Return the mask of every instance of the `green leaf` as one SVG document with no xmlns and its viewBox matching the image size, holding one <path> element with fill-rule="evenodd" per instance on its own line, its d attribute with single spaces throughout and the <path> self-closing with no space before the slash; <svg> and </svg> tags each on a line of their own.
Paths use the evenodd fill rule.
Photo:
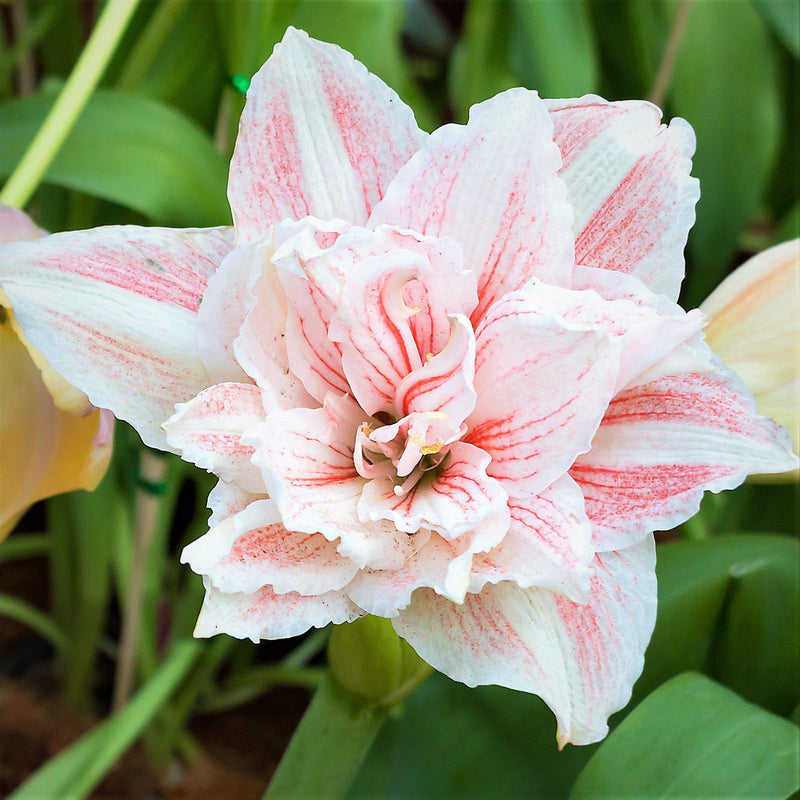
<svg viewBox="0 0 800 800">
<path fill-rule="evenodd" d="M 800 5 L 794 0 L 755 0 L 755 6 L 770 28 L 785 46 L 796 58 L 800 58 Z"/>
<path fill-rule="evenodd" d="M 194 123 L 175 110 L 150 99 L 109 90 L 100 90 L 92 97 L 46 175 L 45 181 L 119 203 L 143 214 L 154 223 L 177 226 L 203 226 L 225 224 L 230 218 L 226 198 L 226 164 L 207 135 Z M 18 163 L 54 100 L 53 93 L 45 92 L 0 104 L 0 176 L 7 177 Z"/>
<path fill-rule="evenodd" d="M 87 797 L 118 759 L 135 740 L 184 678 L 202 651 L 201 642 L 185 641 L 176 646 L 153 679 L 141 689 L 121 711 L 105 720 L 49 761 L 34 773 L 8 800 L 38 800 L 45 797 L 54 797 L 76 800 Z"/>
<path fill-rule="evenodd" d="M 348 796 L 352 800 L 370 800 L 378 797 L 390 800 L 461 800 L 465 798 L 565 797 L 577 775 L 596 747 L 567 747 L 562 753 L 557 750 L 555 717 L 542 701 L 533 695 L 493 686 L 472 689 L 434 673 L 407 699 L 399 712 L 388 719 L 360 771 Z"/>
<path fill-rule="evenodd" d="M 509 64 L 513 73 L 523 85 L 536 90 L 544 97 L 579 97 L 584 94 L 596 91 L 598 80 L 597 54 L 587 6 L 582 0 L 562 0 L 558 2 L 531 2 L 527 0 L 511 0 Z"/>
<path fill-rule="evenodd" d="M 779 130 L 779 95 L 776 71 L 770 38 L 753 6 L 744 0 L 733 0 L 725 3 L 699 2 L 692 4 L 686 35 L 678 54 L 670 96 L 673 114 L 686 118 L 696 130 L 697 144 L 693 173 L 700 179 L 701 197 L 697 207 L 697 222 L 689 238 L 689 248 L 694 261 L 694 270 L 689 273 L 685 289 L 688 305 L 697 305 L 725 275 L 737 250 L 739 236 L 761 201 L 777 147 Z"/>
<path fill-rule="evenodd" d="M 763 800 L 787 798 L 800 787 L 800 728 L 747 702 L 700 674 L 687 673 L 673 679 L 654 692 L 629 715 L 600 747 L 581 774 L 570 795 L 570 800 L 617 797 L 677 798 L 726 797 L 757 797 Z"/>
<path fill-rule="evenodd" d="M 716 537 L 705 541 L 675 542 L 659 546 L 657 569 L 659 588 L 658 614 L 655 631 L 646 655 L 645 670 L 636 686 L 635 698 L 641 697 L 672 676 L 686 670 L 703 670 L 735 689 L 747 698 L 781 714 L 788 715 L 800 699 L 796 679 L 800 669 L 800 577 L 796 568 L 800 555 L 800 542 L 790 537 L 751 534 Z"/>
<path fill-rule="evenodd" d="M 470 105 L 492 97 L 499 92 L 518 84 L 507 65 L 507 56 L 509 45 L 509 30 L 510 8 L 507 0 L 470 0 L 464 21 L 462 38 L 453 50 L 450 71 L 449 91 L 452 105 L 458 121 L 466 122 Z"/>
</svg>

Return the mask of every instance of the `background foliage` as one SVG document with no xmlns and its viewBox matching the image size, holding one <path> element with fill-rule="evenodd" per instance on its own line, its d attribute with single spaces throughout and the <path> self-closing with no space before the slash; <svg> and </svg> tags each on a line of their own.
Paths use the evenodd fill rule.
<svg viewBox="0 0 800 800">
<path fill-rule="evenodd" d="M 417 0 L 163 0 L 141 3 L 102 81 L 48 171 L 28 210 L 44 228 L 62 230 L 112 223 L 201 226 L 230 223 L 224 187 L 246 83 L 290 23 L 346 48 L 401 94 L 428 131 L 448 120 L 465 121 L 469 105 L 513 85 L 525 85 L 548 97 L 598 93 L 610 99 L 654 97 L 670 116 L 686 117 L 698 135 L 695 169 L 703 190 L 689 244 L 683 305 L 695 306 L 748 254 L 799 234 L 797 131 L 800 111 L 800 6 L 793 0 L 475 0 L 466 3 Z M 556 752 L 554 718 L 538 698 L 494 687 L 470 690 L 439 675 L 430 678 L 386 724 L 352 789 L 351 797 L 642 796 L 754 796 L 785 799 L 798 789 L 800 599 L 797 486 L 750 485 L 720 497 L 707 497 L 696 519 L 660 539 L 658 624 L 631 705 L 616 716 L 611 737 L 599 745 Z M 46 518 L 35 514 L 0 549 L 0 562 L 38 554 L 48 559 L 53 606 L 44 613 L 9 595 L 0 595 L 0 613 L 22 620 L 50 643 L 64 694 L 73 704 L 108 714 L 108 692 L 97 691 L 99 677 L 114 667 L 118 698 L 122 662 L 127 661 L 136 698 L 37 774 L 16 796 L 86 796 L 135 738 L 144 733 L 150 759 L 157 766 L 197 755 L 186 724 L 191 716 L 241 704 L 281 682 L 312 687 L 320 680 L 319 656 L 327 633 L 312 634 L 279 662 L 271 651 L 225 638 L 193 643 L 190 634 L 203 592 L 199 578 L 177 563 L 181 546 L 204 531 L 209 478 L 170 456 L 159 461 L 157 494 L 139 479 L 151 459 L 132 432 L 119 424 L 113 465 L 99 490 L 49 500 Z M 0 5 L 5 35 L 0 56 L 0 178 L 8 178 L 36 132 L 80 53 L 102 4 L 31 0 Z M 132 651 L 120 645 L 131 603 L 141 610 Z M 141 531 L 141 508 L 149 499 L 156 511 L 151 531 Z"/>
</svg>

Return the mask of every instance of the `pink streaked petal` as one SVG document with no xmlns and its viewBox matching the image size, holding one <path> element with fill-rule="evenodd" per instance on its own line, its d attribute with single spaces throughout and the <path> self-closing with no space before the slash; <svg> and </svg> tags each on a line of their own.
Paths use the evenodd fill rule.
<svg viewBox="0 0 800 800">
<path fill-rule="evenodd" d="M 417 412 L 435 412 L 446 415 L 447 424 L 457 429 L 474 409 L 476 396 L 473 384 L 475 364 L 475 337 L 469 320 L 461 315 L 454 315 L 450 317 L 451 329 L 450 341 L 443 350 L 403 378 L 397 388 L 395 405 L 402 416 Z"/>
<path fill-rule="evenodd" d="M 234 484 L 219 480 L 209 493 L 206 504 L 211 513 L 208 523 L 210 529 L 220 524 L 225 520 L 247 507 L 249 504 L 267 497 L 265 493 L 254 493 L 248 492 Z"/>
<path fill-rule="evenodd" d="M 463 605 L 456 605 L 428 590 L 416 591 L 409 606 L 393 620 L 394 627 L 427 662 L 450 677 L 471 686 L 496 684 L 540 695 L 557 716 L 559 744 L 589 744 L 603 738 L 608 731 L 607 718 L 626 704 L 644 662 L 644 652 L 654 626 L 656 609 L 655 550 L 652 535 L 639 544 L 621 551 L 597 555 L 587 604 L 575 604 L 561 594 L 543 589 L 523 589 L 511 581 L 488 586 L 478 595 L 468 595 Z"/>
<path fill-rule="evenodd" d="M 535 92 L 514 88 L 472 107 L 467 126 L 447 125 L 437 130 L 418 154 L 399 172 L 384 198 L 371 213 L 370 226 L 386 222 L 434 236 L 450 236 L 462 245 L 466 268 L 477 273 L 479 303 L 471 318 L 477 324 L 489 307 L 507 292 L 518 289 L 533 275 L 555 285 L 569 286 L 573 261 L 572 213 L 566 199 L 566 189 L 557 175 L 561 162 L 547 110 Z"/>
<path fill-rule="evenodd" d="M 206 596 L 194 632 L 195 637 L 206 638 L 222 633 L 241 639 L 249 638 L 256 643 L 262 639 L 279 639 L 298 636 L 313 627 L 321 628 L 331 623 L 336 624 L 353 621 L 364 614 L 340 591 L 333 591 L 315 596 L 304 596 L 294 592 L 277 594 L 268 585 L 251 594 L 222 592 L 206 582 Z"/>
<path fill-rule="evenodd" d="M 508 526 L 507 495 L 501 484 L 486 474 L 486 469 L 491 457 L 478 448 L 463 442 L 455 442 L 449 446 L 448 455 L 434 474 L 422 477 L 410 491 L 399 495 L 395 493 L 395 482 L 390 478 L 378 478 L 367 483 L 358 504 L 359 516 L 365 520 L 391 520 L 398 529 L 411 534 L 422 528 L 432 529 L 448 540 L 455 539 L 473 529 L 488 516 L 505 517 L 505 531 Z"/>
<path fill-rule="evenodd" d="M 672 375 L 626 390 L 611 403 L 588 453 L 579 457 L 570 472 L 583 491 L 597 549 L 617 548 L 638 541 L 650 531 L 671 529 L 697 512 L 704 489 L 716 492 L 737 487 L 749 473 L 785 472 L 797 466 L 786 432 L 769 419 L 758 416 L 752 397 L 734 374 L 720 368 L 716 372 Z"/>
<path fill-rule="evenodd" d="M 341 218 L 363 224 L 399 169 L 423 144 L 427 136 L 417 127 L 413 113 L 392 90 L 339 47 L 311 39 L 304 33 L 290 27 L 272 55 L 252 80 L 231 165 L 228 194 L 240 241 L 255 239 L 271 225 L 288 217 L 296 219 L 310 214 L 323 218 Z"/>
<path fill-rule="evenodd" d="M 476 333 L 476 358 L 475 389 L 478 397 L 475 410 L 467 421 L 469 428 L 467 440 L 492 456 L 487 473 L 501 481 L 511 497 L 529 497 L 537 494 L 566 472 L 578 454 L 587 451 L 605 409 L 613 394 L 619 371 L 619 347 L 602 329 L 592 329 L 581 323 L 572 323 L 538 310 L 540 296 L 554 288 L 537 283 L 506 296 L 489 310 Z"/>
<path fill-rule="evenodd" d="M 400 610 L 408 606 L 416 589 L 426 587 L 455 603 L 463 603 L 469 587 L 472 562 L 482 553 L 490 549 L 502 539 L 508 520 L 507 514 L 488 517 L 475 529 L 452 541 L 448 541 L 434 534 L 410 556 L 399 570 L 360 570 L 348 586 L 344 590 L 357 605 L 368 613 L 385 617 L 395 617 Z"/>
<path fill-rule="evenodd" d="M 560 592 L 575 602 L 585 602 L 592 574 L 591 566 L 595 553 L 591 540 L 591 527 L 586 514 L 582 492 L 571 477 L 564 475 L 537 496 L 509 501 L 510 525 L 508 532 L 498 546 L 474 560 L 470 592 L 480 592 L 487 583 L 495 584 L 504 581 L 513 581 L 523 588 L 536 587 Z"/>
<path fill-rule="evenodd" d="M 208 374 L 200 359 L 197 346 L 198 308 L 209 277 L 231 248 L 231 229 L 173 229 L 127 226 L 57 234 L 34 241 L 4 245 L 0 279 L 25 335 L 62 377 L 86 393 L 94 406 L 111 409 L 117 417 L 132 423 L 147 444 L 166 450 L 166 438 L 159 425 L 172 413 L 175 403 L 187 400 L 209 385 Z"/>
<path fill-rule="evenodd" d="M 269 584 L 278 595 L 293 591 L 305 595 L 316 595 L 341 588 L 351 580 L 358 568 L 339 554 L 335 544 L 320 534 L 307 534 L 288 531 L 283 527 L 277 506 L 270 500 L 260 500 L 250 505 L 183 549 L 181 563 L 188 563 L 194 571 L 207 577 L 215 588 L 227 593 L 251 593 Z"/>
<path fill-rule="evenodd" d="M 608 102 L 590 94 L 580 99 L 546 101 L 554 124 L 555 140 L 561 151 L 564 166 L 559 174 L 566 185 L 569 200 L 575 213 L 575 259 L 577 264 L 633 274 L 654 291 L 676 300 L 684 272 L 683 249 L 695 217 L 694 207 L 699 197 L 699 183 L 689 175 L 696 140 L 691 127 L 683 119 L 674 119 L 668 127 L 660 124 L 661 112 L 655 105 L 641 101 Z"/>
<path fill-rule="evenodd" d="M 253 448 L 242 443 L 242 436 L 247 429 L 263 421 L 265 413 L 260 390 L 252 384 L 224 383 L 212 386 L 187 403 L 177 405 L 175 414 L 163 424 L 169 446 L 179 452 L 182 458 L 252 493 L 263 493 L 265 488 L 260 469 L 251 462 Z"/>
<path fill-rule="evenodd" d="M 256 298 L 248 289 L 261 279 L 262 274 L 269 270 L 269 261 L 273 252 L 271 231 L 259 240 L 236 247 L 225 257 L 217 270 L 209 279 L 198 314 L 198 344 L 201 358 L 213 382 L 246 382 L 248 377 L 235 357 L 233 345 L 246 318 L 256 304 Z M 278 295 L 274 301 L 276 308 L 270 310 L 275 325 L 285 328 L 285 301 L 281 304 L 282 296 Z"/>
<path fill-rule="evenodd" d="M 357 504 L 366 481 L 355 470 L 352 450 L 357 428 L 363 418 L 351 400 L 349 408 L 293 409 L 269 415 L 266 421 L 249 430 L 243 441 L 256 449 L 253 462 L 261 467 L 270 496 L 279 507 L 284 525 L 291 530 L 306 533 L 321 533 L 330 540 L 341 539 L 338 551 L 361 567 L 368 565 L 380 568 L 398 567 L 414 546 L 414 537 L 399 532 L 387 521 L 364 523 L 358 517 Z"/>
</svg>

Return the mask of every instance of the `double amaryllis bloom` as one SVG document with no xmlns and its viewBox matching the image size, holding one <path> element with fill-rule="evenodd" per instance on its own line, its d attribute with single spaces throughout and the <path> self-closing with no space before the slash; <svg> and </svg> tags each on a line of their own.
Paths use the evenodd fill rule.
<svg viewBox="0 0 800 800">
<path fill-rule="evenodd" d="M 370 614 L 391 618 L 396 630 L 435 668 L 469 685 L 495 683 L 541 695 L 557 715 L 560 742 L 589 743 L 605 736 L 608 715 L 628 702 L 653 627 L 656 607 L 653 530 L 672 527 L 694 514 L 703 491 L 732 488 L 749 472 L 782 471 L 795 466 L 784 431 L 756 413 L 752 397 L 702 342 L 703 315 L 675 305 L 699 185 L 689 175 L 694 133 L 681 119 L 664 128 L 657 109 L 644 102 L 609 103 L 597 97 L 545 102 L 533 91 L 512 89 L 472 108 L 467 126 L 448 125 L 426 136 L 399 97 L 345 52 L 290 29 L 251 84 L 230 171 L 229 194 L 235 229 L 182 230 L 124 227 L 61 234 L 3 251 L 3 282 L 29 338 L 95 403 L 130 421 L 151 446 L 170 449 L 216 474 L 209 533 L 187 547 L 182 558 L 204 577 L 207 592 L 196 633 L 272 639 Z"/>
</svg>

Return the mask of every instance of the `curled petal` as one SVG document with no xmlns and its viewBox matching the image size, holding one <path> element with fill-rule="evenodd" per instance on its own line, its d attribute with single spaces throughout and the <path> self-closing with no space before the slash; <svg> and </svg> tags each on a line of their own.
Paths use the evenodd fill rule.
<svg viewBox="0 0 800 800">
<path fill-rule="evenodd" d="M 418 129 L 412 112 L 392 90 L 339 47 L 314 40 L 302 32 L 290 27 L 272 55 L 252 80 L 231 165 L 228 193 L 240 241 L 256 239 L 271 225 L 288 217 L 296 219 L 309 215 L 363 223 L 397 171 L 423 143 L 427 135 Z"/>
<path fill-rule="evenodd" d="M 695 219 L 694 208 L 700 194 L 698 181 L 690 176 L 691 158 L 695 149 L 694 131 L 683 119 L 674 119 L 667 128 L 660 124 L 661 112 L 655 105 L 641 101 L 608 102 L 597 96 L 588 95 L 579 99 L 546 101 L 553 121 L 555 141 L 561 151 L 563 166 L 559 174 L 566 186 L 569 201 L 575 213 L 575 259 L 577 264 L 633 274 L 654 291 L 676 300 L 684 272 L 683 248 Z"/>
<path fill-rule="evenodd" d="M 265 488 L 260 469 L 251 462 L 253 448 L 242 444 L 242 436 L 246 430 L 264 419 L 265 414 L 260 390 L 251 384 L 223 383 L 208 388 L 187 403 L 177 405 L 175 414 L 163 425 L 169 446 L 181 453 L 182 458 L 252 493 L 263 493 Z"/>
<path fill-rule="evenodd" d="M 209 494 L 207 501 L 207 506 L 212 513 L 208 521 L 209 528 L 213 528 L 240 511 L 247 507 L 250 503 L 266 498 L 266 493 L 252 493 L 246 491 L 235 484 L 219 480 Z"/>
<path fill-rule="evenodd" d="M 182 563 L 188 563 L 194 571 L 207 577 L 213 587 L 227 593 L 251 593 L 269 584 L 278 595 L 292 591 L 307 595 L 317 595 L 340 588 L 349 582 L 358 569 L 354 564 L 337 553 L 336 545 L 320 534 L 307 534 L 288 531 L 281 523 L 280 513 L 272 500 L 258 500 L 232 516 L 186 547 L 181 556 Z"/>
<path fill-rule="evenodd" d="M 131 422 L 147 444 L 166 450 L 166 439 L 160 425 L 172 412 L 175 402 L 186 401 L 208 386 L 209 378 L 197 351 L 197 310 L 209 277 L 231 248 L 229 229 L 181 230 L 129 226 L 55 234 L 36 241 L 4 245 L 0 280 L 13 306 L 20 325 L 33 346 L 40 350 L 58 373 L 87 394 L 94 406 L 111 409 L 117 417 Z"/>
<path fill-rule="evenodd" d="M 554 288 L 535 284 L 508 295 L 490 309 L 477 330 L 475 385 L 477 400 L 475 410 L 467 421 L 469 428 L 467 440 L 492 456 L 487 474 L 500 480 L 512 498 L 536 495 L 568 469 L 578 454 L 587 450 L 608 403 L 613 395 L 619 371 L 619 347 L 603 330 L 538 311 L 541 296 Z"/>
<path fill-rule="evenodd" d="M 797 458 L 792 455 L 788 435 L 772 421 L 758 416 L 752 397 L 734 374 L 721 368 L 713 372 L 672 375 L 627 389 L 611 402 L 589 452 L 579 457 L 570 472 L 583 491 L 597 549 L 619 548 L 640 540 L 652 530 L 668 530 L 697 512 L 704 489 L 716 492 L 737 487 L 750 472 L 765 473 L 786 471 L 797 467 Z"/>
<path fill-rule="evenodd" d="M 625 550 L 598 554 L 593 565 L 595 571 L 586 605 L 573 603 L 559 593 L 537 588 L 523 589 L 511 581 L 485 587 L 480 594 L 470 594 L 460 606 L 427 589 L 415 592 L 410 606 L 392 620 L 395 628 L 431 666 L 468 686 L 496 684 L 540 695 L 558 717 L 558 743 L 589 744 L 606 736 L 608 716 L 626 705 L 644 662 L 644 652 L 654 626 L 656 606 L 655 551 L 652 535 L 647 540 Z"/>
<path fill-rule="evenodd" d="M 206 581 L 206 594 L 194 632 L 195 637 L 206 638 L 222 633 L 241 639 L 248 638 L 257 643 L 260 639 L 281 639 L 300 635 L 312 627 L 321 628 L 331 623 L 338 624 L 353 621 L 364 614 L 340 591 L 334 591 L 315 596 L 303 596 L 294 591 L 278 595 L 268 585 L 250 594 L 242 593 L 225 593 L 215 588 Z"/>
<path fill-rule="evenodd" d="M 534 91 L 513 89 L 472 107 L 467 126 L 447 125 L 434 132 L 422 150 L 403 167 L 370 217 L 370 227 L 385 222 L 419 231 L 430 236 L 450 236 L 463 246 L 465 267 L 477 273 L 479 303 L 471 318 L 476 324 L 491 305 L 508 292 L 518 289 L 532 276 L 557 285 L 569 286 L 573 260 L 572 213 L 567 202 L 565 189 L 557 174 L 562 161 L 552 138 L 552 125 L 545 106 Z"/>
</svg>

